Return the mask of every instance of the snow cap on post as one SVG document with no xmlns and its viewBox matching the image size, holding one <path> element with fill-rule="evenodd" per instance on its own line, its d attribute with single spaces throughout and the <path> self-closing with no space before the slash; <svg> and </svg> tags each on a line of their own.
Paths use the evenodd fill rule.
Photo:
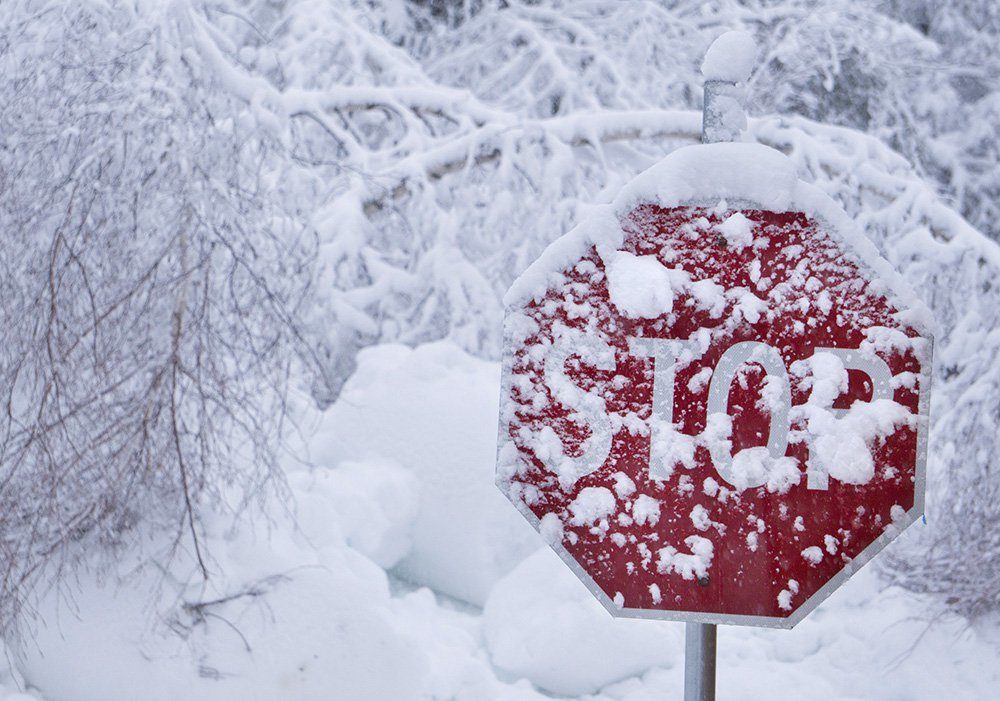
<svg viewBox="0 0 1000 701">
<path fill-rule="evenodd" d="M 746 128 L 746 118 L 744 110 L 745 84 L 752 70 L 757 48 L 751 35 L 743 31 L 731 31 L 723 34 L 714 41 L 706 53 L 701 69 L 705 79 L 702 138 L 703 143 L 730 142 L 737 140 L 741 131 Z"/>
</svg>

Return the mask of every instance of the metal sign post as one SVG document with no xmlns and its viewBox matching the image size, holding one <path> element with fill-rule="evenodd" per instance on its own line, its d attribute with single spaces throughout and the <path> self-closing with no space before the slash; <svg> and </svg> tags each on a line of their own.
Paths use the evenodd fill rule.
<svg viewBox="0 0 1000 701">
<path fill-rule="evenodd" d="M 719 79 L 716 75 L 705 74 L 703 99 L 703 121 L 701 139 L 703 143 L 732 142 L 739 138 L 740 131 L 746 127 L 744 105 L 745 91 L 739 82 Z M 688 622 L 685 631 L 685 650 L 684 701 L 715 701 L 716 695 L 717 624 Z"/>
<path fill-rule="evenodd" d="M 715 701 L 716 653 L 717 629 L 716 624 L 700 623 L 687 623 L 685 634 L 685 688 L 684 701 Z"/>
</svg>

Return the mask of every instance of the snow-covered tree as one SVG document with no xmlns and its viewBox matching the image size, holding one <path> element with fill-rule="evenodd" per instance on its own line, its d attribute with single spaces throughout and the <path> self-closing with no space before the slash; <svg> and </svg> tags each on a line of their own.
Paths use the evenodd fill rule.
<svg viewBox="0 0 1000 701">
<path fill-rule="evenodd" d="M 2 282 L 0 384 L 4 409 L 0 418 L 0 623 L 9 623 L 30 584 L 49 578 L 84 550 L 131 540 L 137 522 L 168 529 L 206 566 L 199 545 L 199 506 L 230 489 L 229 504 L 252 498 L 270 477 L 291 368 L 297 355 L 309 359 L 298 314 L 312 282 L 313 236 L 285 206 L 281 179 L 286 149 L 274 135 L 245 119 L 247 104 L 232 97 L 191 42 L 192 16 L 180 5 L 134 14 L 124 5 L 29 3 L 6 4 L 0 24 L 0 72 L 4 77 L 0 108 L 0 267 Z"/>
</svg>

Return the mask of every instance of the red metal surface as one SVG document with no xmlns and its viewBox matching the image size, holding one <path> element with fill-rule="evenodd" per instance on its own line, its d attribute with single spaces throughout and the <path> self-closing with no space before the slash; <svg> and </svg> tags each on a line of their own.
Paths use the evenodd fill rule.
<svg viewBox="0 0 1000 701">
<path fill-rule="evenodd" d="M 652 480 L 648 473 L 649 437 L 618 428 L 606 463 L 564 492 L 524 438 L 548 426 L 556 430 L 568 455 L 576 454 L 589 433 L 545 387 L 543 364 L 530 348 L 550 339 L 554 322 L 583 330 L 594 321 L 615 347 L 617 369 L 607 372 L 571 359 L 564 368 L 572 381 L 585 390 L 597 389 L 606 399 L 608 412 L 634 413 L 648 420 L 652 405 L 653 361 L 629 354 L 629 337 L 686 338 L 700 328 L 717 326 L 731 314 L 733 301 L 718 319 L 693 306 L 683 294 L 675 299 L 672 313 L 653 320 L 626 318 L 610 301 L 604 275 L 565 269 L 565 283 L 522 310 L 539 324 L 539 331 L 514 352 L 512 398 L 517 409 L 508 431 L 527 467 L 514 481 L 537 489 L 538 498 L 528 507 L 540 519 L 551 512 L 560 516 L 566 527 L 563 545 L 606 595 L 627 608 L 775 617 L 789 616 L 888 528 L 894 507 L 913 507 L 917 432 L 904 426 L 874 447 L 876 474 L 866 485 L 845 484 L 831 479 L 827 490 L 807 489 L 805 474 L 785 495 L 760 487 L 729 495 L 725 502 L 705 492 L 707 477 L 730 489 L 715 467 L 706 448 L 698 447 L 694 469 L 678 467 L 667 481 Z M 714 368 L 720 355 L 736 341 L 759 341 L 777 348 L 787 367 L 810 356 L 819 347 L 858 348 L 870 327 L 883 325 L 912 337 L 917 332 L 898 320 L 890 306 L 820 225 L 801 214 L 747 210 L 742 213 L 755 223 L 754 236 L 766 238 L 766 246 L 735 250 L 720 239 L 684 226 L 702 216 L 714 223 L 720 219 L 708 209 L 691 207 L 666 209 L 644 204 L 624 222 L 626 234 L 623 250 L 639 255 L 657 255 L 665 266 L 684 269 L 695 280 L 711 279 L 727 289 L 742 287 L 753 290 L 777 312 L 754 323 L 743 322 L 714 341 L 705 355 L 677 372 L 673 412 L 682 433 L 696 435 L 705 428 L 708 384 L 689 386 L 690 379 L 704 368 Z M 635 494 L 620 500 L 619 513 L 629 511 L 636 495 L 645 494 L 660 502 L 660 520 L 640 525 L 612 518 L 607 530 L 568 524 L 567 506 L 587 486 L 613 487 L 618 472 L 624 473 L 637 485 Z M 766 443 L 770 416 L 759 404 L 762 374 L 758 365 L 746 363 L 740 381 L 733 381 L 728 408 L 733 420 L 733 451 Z M 684 540 L 693 534 L 711 539 L 715 550 L 708 577 L 698 581 L 656 571 L 656 551 L 668 545 L 685 552 Z M 850 391 L 837 400 L 837 408 L 870 398 L 871 387 L 864 373 L 850 371 Z M 921 371 L 912 352 L 878 352 L 894 374 Z M 918 414 L 917 386 L 895 388 L 894 400 Z M 705 508 L 714 525 L 704 532 L 694 529 L 690 515 L 697 504 Z M 808 448 L 803 442 L 790 442 L 786 455 L 796 458 L 804 473 Z M 809 391 L 792 381 L 792 406 L 804 404 Z M 814 565 L 801 552 L 811 545 L 821 548 L 825 557 Z M 590 305 L 592 311 L 581 318 L 570 315 L 567 302 Z M 801 299 L 816 300 L 820 289 L 829 293 L 832 305 L 802 304 Z M 791 609 L 778 605 L 781 591 L 791 591 Z M 602 260 L 593 249 L 586 259 L 603 272 Z"/>
</svg>

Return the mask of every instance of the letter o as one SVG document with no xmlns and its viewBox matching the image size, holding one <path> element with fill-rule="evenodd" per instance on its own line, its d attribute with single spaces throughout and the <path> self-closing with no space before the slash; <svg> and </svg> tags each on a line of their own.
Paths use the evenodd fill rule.
<svg viewBox="0 0 1000 701">
<path fill-rule="evenodd" d="M 789 416 L 791 405 L 791 389 L 786 367 L 780 354 L 775 348 L 762 342 L 745 341 L 733 344 L 721 355 L 711 378 L 708 395 L 707 410 L 709 415 L 719 413 L 728 415 L 728 402 L 731 385 L 736 373 L 743 364 L 749 362 L 759 363 L 764 369 L 768 377 L 780 381 L 782 388 L 778 404 L 771 413 L 767 444 L 767 448 L 773 459 L 785 456 L 788 442 Z M 732 466 L 731 444 L 722 441 L 713 443 L 708 447 L 716 470 L 729 484 L 735 484 Z M 752 487 L 763 486 L 765 479 L 759 483 L 746 485 Z"/>
</svg>

